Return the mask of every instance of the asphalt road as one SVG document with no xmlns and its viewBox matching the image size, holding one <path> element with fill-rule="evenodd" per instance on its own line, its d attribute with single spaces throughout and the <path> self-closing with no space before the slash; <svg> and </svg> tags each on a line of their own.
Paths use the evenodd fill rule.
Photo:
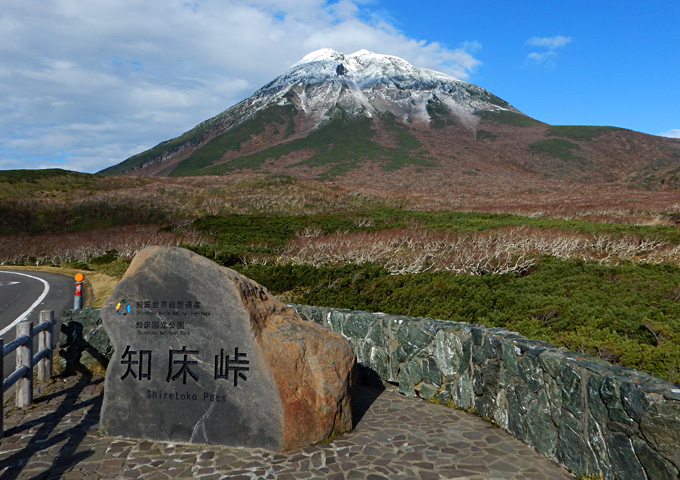
<svg viewBox="0 0 680 480">
<path fill-rule="evenodd" d="M 73 307 L 73 300 L 75 288 L 75 283 L 72 277 L 42 272 L 10 270 L 0 270 L 0 336 L 6 344 L 15 338 L 15 328 L 11 325 L 24 316 L 36 325 L 39 323 L 39 315 L 41 310 L 53 310 L 56 318 L 60 320 L 63 311 Z M 13 353 L 4 358 L 3 378 L 7 377 L 16 367 Z M 60 323 L 58 320 L 55 333 L 58 335 Z M 37 352 L 37 337 L 33 345 Z"/>
</svg>

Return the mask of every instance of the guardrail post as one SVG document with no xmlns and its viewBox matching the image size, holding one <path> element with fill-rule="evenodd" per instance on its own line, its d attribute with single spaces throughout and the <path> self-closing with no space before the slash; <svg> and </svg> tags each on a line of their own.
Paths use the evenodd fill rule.
<svg viewBox="0 0 680 480">
<path fill-rule="evenodd" d="M 49 354 L 38 362 L 38 381 L 41 382 L 49 381 L 52 374 L 52 360 L 54 313 L 52 310 L 45 310 L 40 312 L 40 323 L 47 322 L 49 323 L 49 327 L 45 330 L 39 333 L 38 350 L 39 352 L 45 349 L 49 349 Z"/>
<path fill-rule="evenodd" d="M 30 339 L 21 346 L 16 349 L 16 364 L 17 370 L 25 365 L 28 369 L 27 373 L 17 382 L 16 397 L 16 406 L 20 408 L 27 408 L 32 404 L 33 398 L 33 366 L 32 362 L 33 356 L 33 340 L 32 335 L 33 323 L 29 321 L 23 321 L 18 324 L 16 328 L 16 337 L 23 335 L 27 335 Z"/>
</svg>

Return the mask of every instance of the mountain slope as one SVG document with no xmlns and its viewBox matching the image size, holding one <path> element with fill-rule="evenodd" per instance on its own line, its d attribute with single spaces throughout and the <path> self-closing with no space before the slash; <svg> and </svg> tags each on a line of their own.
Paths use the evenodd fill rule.
<svg viewBox="0 0 680 480">
<path fill-rule="evenodd" d="M 499 176 L 553 179 L 583 182 L 625 182 L 649 188 L 675 188 L 680 164 L 680 141 L 609 127 L 551 126 L 530 118 L 490 92 L 439 72 L 414 67 L 400 58 L 361 51 L 348 55 L 326 49 L 311 53 L 249 98 L 197 126 L 188 132 L 101 172 L 105 174 L 123 174 L 147 176 L 177 176 L 223 174 L 243 170 L 267 171 L 306 178 L 342 180 L 359 174 L 409 176 L 427 171 L 430 177 L 473 172 Z"/>
</svg>

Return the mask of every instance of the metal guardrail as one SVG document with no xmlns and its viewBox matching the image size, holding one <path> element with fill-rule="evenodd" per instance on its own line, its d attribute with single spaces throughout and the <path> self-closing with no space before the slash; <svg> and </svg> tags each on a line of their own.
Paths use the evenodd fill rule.
<svg viewBox="0 0 680 480">
<path fill-rule="evenodd" d="M 0 397 L 0 438 L 3 438 L 4 428 L 3 422 L 4 416 L 4 393 L 15 384 L 17 384 L 15 403 L 18 408 L 27 408 L 33 403 L 33 367 L 38 366 L 37 376 L 38 382 L 44 382 L 49 380 L 52 374 L 52 358 L 55 345 L 54 327 L 55 323 L 54 312 L 50 310 L 40 311 L 40 322 L 34 329 L 32 321 L 22 321 L 16 327 L 16 338 L 4 346 L 4 340 L 0 337 L 0 348 L 3 352 L 0 356 L 0 372 L 4 371 L 4 357 L 16 350 L 16 369 L 7 378 L 3 379 Z M 38 335 L 38 352 L 33 354 L 33 338 Z"/>
</svg>

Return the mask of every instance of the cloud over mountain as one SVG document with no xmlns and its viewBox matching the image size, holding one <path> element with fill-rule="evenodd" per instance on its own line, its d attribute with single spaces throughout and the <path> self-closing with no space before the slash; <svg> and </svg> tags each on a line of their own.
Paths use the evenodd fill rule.
<svg viewBox="0 0 680 480">
<path fill-rule="evenodd" d="M 468 47 L 448 48 L 438 43 L 410 38 L 376 14 L 367 15 L 360 0 L 344 0 L 331 4 L 321 0 L 289 2 L 269 0 L 134 1 L 104 0 L 87 4 L 26 0 L 5 5 L 0 20 L 0 161 L 0 169 L 55 167 L 85 171 L 96 171 L 187 128 L 251 94 L 259 86 L 311 50 L 328 46 L 346 51 L 368 48 L 404 57 L 420 66 L 439 69 L 463 79 L 480 63 Z"/>
</svg>

